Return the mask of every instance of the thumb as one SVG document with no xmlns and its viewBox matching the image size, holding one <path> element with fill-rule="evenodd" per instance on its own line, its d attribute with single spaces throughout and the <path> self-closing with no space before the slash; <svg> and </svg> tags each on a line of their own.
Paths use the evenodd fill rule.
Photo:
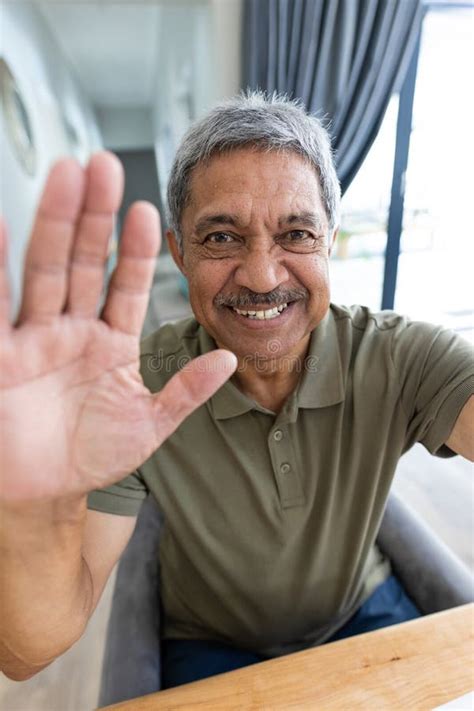
<svg viewBox="0 0 474 711">
<path fill-rule="evenodd" d="M 158 447 L 175 430 L 188 415 L 212 396 L 236 370 L 237 364 L 237 357 L 228 350 L 219 349 L 193 359 L 185 365 L 167 384 L 161 391 L 153 396 L 153 402 L 156 425 L 157 425 Z"/>
</svg>

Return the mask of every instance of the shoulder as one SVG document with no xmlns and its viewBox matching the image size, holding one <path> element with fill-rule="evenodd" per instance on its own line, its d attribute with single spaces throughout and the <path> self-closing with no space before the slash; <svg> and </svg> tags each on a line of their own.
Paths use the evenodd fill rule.
<svg viewBox="0 0 474 711">
<path fill-rule="evenodd" d="M 426 322 L 412 320 L 407 316 L 390 310 L 374 311 L 365 306 L 359 305 L 346 306 L 331 304 L 331 314 L 337 326 L 338 333 L 345 336 L 360 334 L 370 339 L 388 341 L 393 345 L 406 343 L 429 344 L 438 338 L 440 334 L 447 333 L 452 334 L 453 332 L 438 325 Z"/>
<path fill-rule="evenodd" d="M 388 310 L 382 311 L 373 311 L 366 306 L 358 305 L 345 306 L 341 305 L 331 304 L 331 312 L 333 318 L 340 330 L 350 330 L 377 333 L 390 333 L 397 329 L 403 329 L 409 323 L 409 319 L 405 316 Z"/>
<path fill-rule="evenodd" d="M 365 306 L 359 305 L 345 306 L 331 304 L 331 317 L 335 325 L 340 354 L 342 363 L 348 368 L 357 364 L 364 363 L 373 367 L 377 362 L 390 366 L 394 334 L 406 328 L 407 318 L 391 311 L 373 311 Z"/>
<path fill-rule="evenodd" d="M 160 388 L 179 370 L 190 360 L 200 354 L 200 332 L 203 327 L 192 317 L 173 323 L 168 323 L 149 335 L 141 342 L 140 351 L 140 364 L 141 374 L 145 383 L 152 391 Z"/>
<path fill-rule="evenodd" d="M 373 311 L 367 307 L 359 305 L 345 306 L 331 304 L 331 316 L 335 324 L 341 355 L 345 354 L 346 358 L 356 358 L 359 362 L 366 359 L 373 366 L 381 357 L 384 363 L 398 365 L 415 361 L 420 362 L 436 353 L 455 353 L 464 359 L 469 350 L 469 344 L 458 334 L 439 325 L 413 320 L 406 316 L 392 311 Z"/>
<path fill-rule="evenodd" d="M 340 348 L 342 352 L 356 354 L 359 359 L 366 356 L 373 365 L 373 356 L 378 355 L 398 368 L 411 369 L 415 363 L 422 367 L 440 360 L 450 366 L 457 363 L 464 367 L 472 363 L 473 351 L 472 344 L 456 332 L 440 325 L 411 319 L 405 315 L 398 314 L 392 311 L 383 311 L 375 312 L 364 306 L 348 306 L 331 305 L 331 314 L 337 329 Z"/>
<path fill-rule="evenodd" d="M 143 339 L 140 346 L 141 356 L 152 355 L 160 352 L 164 354 L 170 354 L 175 353 L 179 350 L 188 347 L 193 347 L 193 342 L 198 342 L 200 326 L 196 319 L 191 317 L 175 322 L 166 324 Z"/>
</svg>

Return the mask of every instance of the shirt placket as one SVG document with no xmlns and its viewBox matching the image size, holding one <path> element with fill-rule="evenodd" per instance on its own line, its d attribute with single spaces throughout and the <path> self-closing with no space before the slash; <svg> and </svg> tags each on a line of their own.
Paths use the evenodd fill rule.
<svg viewBox="0 0 474 711">
<path fill-rule="evenodd" d="M 296 422 L 297 414 L 296 398 L 291 398 L 276 418 L 275 422 L 268 435 L 268 444 L 274 475 L 277 485 L 281 504 L 284 509 L 304 505 L 305 499 L 300 473 L 298 469 L 294 448 L 291 438 L 289 425 Z"/>
</svg>

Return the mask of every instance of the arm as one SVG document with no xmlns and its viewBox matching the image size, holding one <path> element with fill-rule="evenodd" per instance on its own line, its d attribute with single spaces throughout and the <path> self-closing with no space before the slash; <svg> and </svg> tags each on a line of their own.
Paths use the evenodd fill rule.
<svg viewBox="0 0 474 711">
<path fill-rule="evenodd" d="M 471 396 L 464 406 L 459 415 L 450 436 L 445 444 L 453 451 L 474 463 L 474 396 Z"/>
<path fill-rule="evenodd" d="M 75 643 L 82 635 L 103 591 L 110 574 L 133 533 L 136 517 L 118 516 L 86 510 L 86 498 L 75 501 L 56 501 L 38 511 L 38 507 L 2 510 L 1 540 L 2 546 L 2 568 L 0 594 L 1 621 L 0 668 L 9 678 L 19 681 L 29 678 L 40 671 Z"/>
<path fill-rule="evenodd" d="M 121 238 L 118 260 L 100 317 L 97 310 L 101 295 L 110 234 L 122 194 L 123 177 L 120 163 L 108 153 L 93 155 L 86 170 L 72 160 L 60 161 L 51 172 L 37 212 L 26 256 L 22 302 L 17 323 L 10 324 L 6 259 L 6 233 L 0 223 L 0 659 L 3 672 L 15 679 L 26 679 L 54 660 L 81 636 L 112 568 L 133 530 L 133 519 L 86 512 L 86 493 L 116 483 L 142 464 L 195 408 L 209 398 L 237 367 L 234 355 L 217 350 L 191 362 L 170 380 L 160 393 L 151 394 L 141 379 L 139 369 L 139 340 L 155 266 L 155 258 L 159 243 L 159 220 L 155 209 L 147 203 L 135 203 L 127 213 Z"/>
</svg>

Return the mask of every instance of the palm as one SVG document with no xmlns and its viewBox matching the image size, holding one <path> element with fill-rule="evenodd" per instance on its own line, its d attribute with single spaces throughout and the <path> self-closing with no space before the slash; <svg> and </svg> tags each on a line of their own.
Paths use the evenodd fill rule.
<svg viewBox="0 0 474 711">
<path fill-rule="evenodd" d="M 106 324 L 95 321 L 78 321 L 64 315 L 48 326 L 34 326 L 26 331 L 13 333 L 9 356 L 4 363 L 4 372 L 9 374 L 10 386 L 3 391 L 1 407 L 3 422 L 8 423 L 2 448 L 6 457 L 5 472 L 15 469 L 15 476 L 11 483 L 18 496 L 56 496 L 60 494 L 67 471 L 70 490 L 78 492 L 105 485 L 136 467 L 148 456 L 150 443 L 154 443 L 151 398 L 138 376 L 136 339 L 111 329 Z"/>
<path fill-rule="evenodd" d="M 44 499 L 81 494 L 117 481 L 142 463 L 191 410 L 212 394 L 233 369 L 230 358 L 228 372 L 201 374 L 191 368 L 172 380 L 161 394 L 153 396 L 144 386 L 139 373 L 139 334 L 145 311 L 159 237 L 156 214 L 149 205 L 139 204 L 132 207 L 125 223 L 118 265 L 111 282 L 101 319 L 96 316 L 96 307 L 102 285 L 103 266 L 113 213 L 121 196 L 121 183 L 117 165 L 106 153 L 96 157 L 84 179 L 84 204 L 64 189 L 64 179 L 79 176 L 78 167 L 57 167 L 63 182 L 58 188 L 57 176 L 52 175 L 42 199 L 26 261 L 24 294 L 17 328 L 12 328 L 5 318 L 7 305 L 3 299 L 1 363 L 0 442 L 2 453 L 2 496 L 8 500 Z"/>
</svg>

